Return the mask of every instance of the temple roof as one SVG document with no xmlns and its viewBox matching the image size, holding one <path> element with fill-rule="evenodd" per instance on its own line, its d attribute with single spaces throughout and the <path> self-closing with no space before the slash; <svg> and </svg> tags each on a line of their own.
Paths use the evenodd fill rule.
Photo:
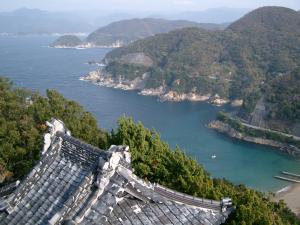
<svg viewBox="0 0 300 225">
<path fill-rule="evenodd" d="M 198 198 L 173 191 L 157 184 L 146 182 L 134 175 L 133 171 L 130 165 L 131 160 L 128 146 L 113 146 L 107 151 L 101 150 L 71 137 L 61 121 L 53 120 L 49 125 L 51 129 L 49 135 L 45 135 L 45 145 L 41 159 L 28 176 L 20 184 L 16 183 L 0 190 L 0 225 L 13 224 L 83 224 L 94 224 L 113 225 L 117 224 L 142 225 L 155 224 L 159 225 L 172 224 L 220 224 L 224 222 L 233 209 L 230 198 L 222 201 L 216 201 Z M 8 195 L 9 188 L 15 191 Z"/>
</svg>

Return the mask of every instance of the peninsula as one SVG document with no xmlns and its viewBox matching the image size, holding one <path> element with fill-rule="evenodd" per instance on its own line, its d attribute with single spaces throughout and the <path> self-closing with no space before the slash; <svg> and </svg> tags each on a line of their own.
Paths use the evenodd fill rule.
<svg viewBox="0 0 300 225">
<path fill-rule="evenodd" d="M 128 46 L 116 49 L 108 53 L 102 61 L 105 67 L 80 78 L 99 85 L 127 90 L 137 90 L 139 94 L 156 96 L 163 101 L 205 101 L 217 105 L 230 104 L 235 107 L 234 114 L 237 121 L 243 121 L 241 129 L 234 132 L 225 132 L 232 136 L 248 141 L 275 147 L 295 157 L 299 158 L 299 142 L 288 136 L 300 137 L 300 131 L 300 53 L 295 46 L 300 46 L 300 33 L 300 15 L 297 11 L 282 7 L 262 7 L 251 12 L 221 31 L 210 31 L 199 28 L 185 28 L 173 31 L 166 34 L 159 34 L 132 43 Z M 217 130 L 224 132 L 232 127 L 222 121 L 210 125 Z"/>
<path fill-rule="evenodd" d="M 300 55 L 294 51 L 294 46 L 300 45 L 299 40 L 292 37 L 299 35 L 299 26 L 300 16 L 298 12 L 290 9 L 279 7 L 264 7 L 253 11 L 231 25 L 223 31 L 210 31 L 199 28 L 186 28 L 173 31 L 166 34 L 160 34 L 134 42 L 126 47 L 116 49 L 108 53 L 102 61 L 106 66 L 98 75 L 105 84 L 107 79 L 110 86 L 140 90 L 142 94 L 157 95 L 165 99 L 185 100 L 184 96 L 207 96 L 211 97 L 218 96 L 223 99 L 220 103 L 232 102 L 240 106 L 256 93 L 260 92 L 272 81 L 296 69 L 299 63 Z M 88 75 L 85 80 L 94 80 Z M 143 85 L 142 90 L 140 83 L 136 84 L 139 79 Z M 277 46 L 276 50 L 272 47 L 271 43 Z M 286 18 L 283 21 L 277 18 Z"/>
</svg>

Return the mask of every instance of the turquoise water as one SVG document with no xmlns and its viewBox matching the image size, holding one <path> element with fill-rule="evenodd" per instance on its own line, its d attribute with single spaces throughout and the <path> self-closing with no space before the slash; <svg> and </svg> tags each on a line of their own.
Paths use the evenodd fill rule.
<svg viewBox="0 0 300 225">
<path fill-rule="evenodd" d="M 241 183 L 253 188 L 264 191 L 275 191 L 289 184 L 272 178 L 283 170 L 300 173 L 300 162 L 269 148 L 245 143 L 230 139 L 205 127 L 209 121 L 215 118 L 216 114 L 221 108 L 204 103 L 195 103 L 185 102 L 181 103 L 159 102 L 153 97 L 138 96 L 134 91 L 127 92 L 96 86 L 89 83 L 77 80 L 81 76 L 96 67 L 85 64 L 85 62 L 102 58 L 109 49 L 90 49 L 86 50 L 64 49 L 54 49 L 46 47 L 55 39 L 52 37 L 30 36 L 32 37 L 0 37 L 0 74 L 9 77 L 19 86 L 37 90 L 44 94 L 47 88 L 56 89 L 67 97 L 77 101 L 96 116 L 100 126 L 109 130 L 115 127 L 118 117 L 125 114 L 143 122 L 148 128 L 154 128 L 160 132 L 163 139 L 167 141 L 173 146 L 179 145 L 188 154 L 196 159 L 215 177 L 224 177 L 237 184 Z M 216 159 L 211 159 L 212 154 L 216 154 Z"/>
</svg>

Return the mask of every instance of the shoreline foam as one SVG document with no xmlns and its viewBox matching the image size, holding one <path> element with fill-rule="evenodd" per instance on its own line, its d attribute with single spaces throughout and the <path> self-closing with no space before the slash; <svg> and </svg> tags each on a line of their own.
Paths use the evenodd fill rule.
<svg viewBox="0 0 300 225">
<path fill-rule="evenodd" d="M 276 195 L 278 195 L 282 193 L 289 192 L 287 191 L 292 190 L 290 189 L 292 188 L 290 184 L 289 186 L 287 186 L 281 189 L 276 192 Z"/>
<path fill-rule="evenodd" d="M 279 200 L 283 200 L 287 205 L 288 209 L 289 207 L 300 219 L 300 184 L 292 184 L 276 192 L 275 196 L 272 199 L 273 201 L 278 202 Z"/>
</svg>

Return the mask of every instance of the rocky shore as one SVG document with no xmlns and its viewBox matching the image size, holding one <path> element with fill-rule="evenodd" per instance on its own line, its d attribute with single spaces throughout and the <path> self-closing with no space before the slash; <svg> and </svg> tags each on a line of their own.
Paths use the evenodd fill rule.
<svg viewBox="0 0 300 225">
<path fill-rule="evenodd" d="M 101 70 L 93 71 L 86 75 L 80 78 L 80 80 L 87 81 L 97 85 L 113 88 L 125 90 L 137 90 L 139 95 L 150 96 L 154 96 L 158 97 L 160 101 L 168 101 L 179 102 L 184 101 L 203 102 L 205 101 L 215 105 L 220 106 L 229 103 L 229 100 L 220 98 L 218 95 L 213 95 L 209 94 L 201 95 L 193 91 L 186 93 L 179 93 L 175 91 L 170 90 L 164 85 L 157 88 L 145 88 L 146 82 L 150 75 L 146 73 L 141 76 L 143 77 L 138 77 L 133 80 L 129 80 L 125 79 L 121 76 L 116 78 L 109 74 L 105 73 Z"/>
<path fill-rule="evenodd" d="M 69 44 L 54 44 L 49 47 L 61 49 L 82 49 L 99 48 L 119 48 L 123 46 L 119 43 L 118 42 L 110 44 L 111 45 L 96 45 L 92 43 L 87 42 L 85 43 L 80 44 L 76 45 L 74 45 L 67 43 Z"/>
<path fill-rule="evenodd" d="M 126 90 L 142 90 L 145 86 L 145 82 L 147 78 L 148 74 L 145 73 L 142 77 L 138 77 L 133 80 L 129 80 L 125 79 L 121 76 L 118 77 L 118 79 L 112 78 L 114 77 L 108 74 L 104 74 L 101 69 L 97 71 L 93 71 L 86 75 L 87 76 L 80 77 L 80 80 L 87 81 L 92 83 L 96 85 L 102 86 L 119 89 Z"/>
<path fill-rule="evenodd" d="M 218 120 L 216 120 L 209 123 L 208 127 L 211 128 L 232 138 L 238 139 L 244 141 L 262 145 L 273 147 L 284 153 L 285 153 L 295 158 L 300 159 L 300 149 L 292 145 L 268 139 L 256 137 L 253 137 L 237 131 L 228 124 Z"/>
</svg>

